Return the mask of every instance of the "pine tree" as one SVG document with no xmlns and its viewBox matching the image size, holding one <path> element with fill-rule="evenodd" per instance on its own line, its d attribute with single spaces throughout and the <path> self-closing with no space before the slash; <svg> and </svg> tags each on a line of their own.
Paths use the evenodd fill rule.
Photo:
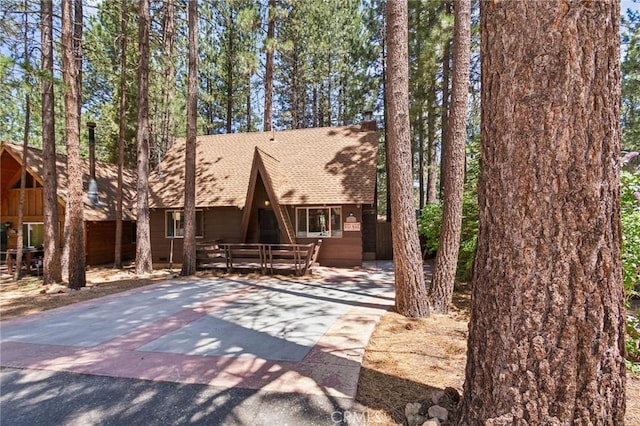
<svg viewBox="0 0 640 426">
<path fill-rule="evenodd" d="M 186 276 L 194 274 L 196 270 L 196 212 L 195 208 L 196 184 L 196 158 L 197 116 L 198 76 L 198 30 L 197 1 L 190 1 L 188 11 L 189 51 L 188 61 L 187 122 L 187 137 L 185 151 L 185 182 L 184 217 L 183 261 L 181 275 Z"/>
<path fill-rule="evenodd" d="M 396 291 L 396 309 L 400 314 L 411 317 L 429 317 L 429 306 L 427 302 L 422 261 L 415 217 L 411 168 L 408 100 L 408 62 L 407 1 L 394 1 L 387 4 L 387 76 L 386 91 L 389 121 L 387 123 L 389 130 L 389 177 L 391 184 L 392 229 Z"/>
<path fill-rule="evenodd" d="M 594 3 L 573 1 L 569 12 L 556 2 L 484 2 L 481 9 L 482 99 L 482 166 L 478 189 L 480 227 L 473 275 L 467 363 L 460 424 L 624 424 L 625 398 L 624 311 L 620 257 L 621 247 L 619 180 L 620 125 L 619 2 L 602 0 Z"/>
<path fill-rule="evenodd" d="M 138 160 L 137 201 L 136 274 L 150 273 L 153 269 L 151 252 L 149 210 L 148 196 L 149 188 L 148 180 L 150 155 L 149 144 L 149 33 L 150 24 L 149 0 L 141 0 L 138 19 L 139 25 L 139 36 L 138 41 L 140 52 L 138 67 L 138 88 L 137 103 L 138 109 L 137 156 Z"/>
<path fill-rule="evenodd" d="M 71 0 L 62 0 L 62 49 L 63 79 L 66 87 L 65 96 L 65 117 L 67 148 L 67 167 L 68 181 L 66 217 L 68 217 L 68 232 L 65 236 L 66 249 L 68 254 L 68 273 L 69 287 L 76 289 L 85 286 L 85 256 L 84 223 L 83 185 L 82 162 L 80 156 L 80 139 L 78 98 L 79 99 L 77 75 L 78 71 L 73 45 L 73 17 Z"/>
</svg>

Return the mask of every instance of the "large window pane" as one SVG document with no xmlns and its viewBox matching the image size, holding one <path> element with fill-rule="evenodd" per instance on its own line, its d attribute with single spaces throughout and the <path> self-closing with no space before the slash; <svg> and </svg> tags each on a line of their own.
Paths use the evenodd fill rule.
<svg viewBox="0 0 640 426">
<path fill-rule="evenodd" d="M 342 221 L 341 208 L 331 208 L 331 236 L 338 237 L 342 236 Z"/>
<path fill-rule="evenodd" d="M 299 208 L 298 210 L 297 208 L 297 236 L 300 237 L 306 237 L 308 232 L 307 227 L 307 209 L 303 208 Z"/>
<path fill-rule="evenodd" d="M 329 209 L 323 208 L 314 208 L 309 210 L 309 236 L 324 236 L 328 235 L 329 225 Z"/>
<path fill-rule="evenodd" d="M 203 211 L 201 210 L 197 210 L 196 213 L 196 237 L 203 237 L 204 235 Z"/>
<path fill-rule="evenodd" d="M 183 211 L 167 211 L 165 215 L 166 231 L 166 238 L 184 238 L 184 215 Z M 202 210 L 196 210 L 196 237 L 204 237 L 204 218 Z"/>
<path fill-rule="evenodd" d="M 175 213 L 171 211 L 167 211 L 165 215 L 166 233 L 166 237 L 175 237 L 175 224 L 173 218 L 173 213 Z"/>
<path fill-rule="evenodd" d="M 24 223 L 23 226 L 23 247 L 33 247 L 39 245 L 43 245 L 44 241 L 44 227 L 43 223 Z"/>
</svg>

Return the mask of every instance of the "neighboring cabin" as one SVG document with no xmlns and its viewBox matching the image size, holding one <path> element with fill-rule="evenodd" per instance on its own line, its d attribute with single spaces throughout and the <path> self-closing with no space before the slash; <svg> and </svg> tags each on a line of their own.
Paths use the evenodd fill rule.
<svg viewBox="0 0 640 426">
<path fill-rule="evenodd" d="M 221 241 L 226 243 L 253 242 L 289 244 L 323 241 L 318 260 L 321 265 L 355 266 L 368 259 L 376 259 L 376 166 L 378 138 L 375 122 L 366 122 L 359 126 L 302 129 L 276 132 L 240 133 L 197 137 L 196 198 L 197 242 Z M 173 239 L 173 262 L 181 262 L 182 255 L 184 188 L 184 161 L 185 139 L 176 142 L 150 177 L 150 209 L 151 244 L 154 263 L 167 263 L 170 258 Z M 85 240 L 88 266 L 109 263 L 114 260 L 117 165 L 95 162 L 100 205 L 96 205 L 85 195 Z M 16 227 L 23 146 L 3 142 L 0 146 L 1 166 L 0 180 L 1 200 L 0 219 L 3 241 L 2 251 L 16 247 Z M 43 243 L 42 150 L 29 147 L 27 162 L 27 186 L 24 219 L 24 246 L 35 246 Z M 136 177 L 134 170 L 126 169 L 124 175 L 123 259 L 133 259 L 135 255 L 135 199 Z M 57 155 L 59 223 L 63 230 L 66 189 L 66 157 Z M 90 163 L 84 160 L 85 191 L 89 181 Z"/>
<path fill-rule="evenodd" d="M 96 161 L 96 176 L 99 204 L 92 203 L 86 195 L 84 199 L 85 236 L 86 246 L 86 265 L 97 265 L 113 262 L 115 254 L 115 231 L 117 176 L 117 165 Z M 23 154 L 23 146 L 4 142 L 0 146 L 0 218 L 1 244 L 0 251 L 16 248 L 17 240 L 18 207 L 21 179 L 21 169 Z M 23 222 L 23 246 L 34 247 L 43 244 L 44 233 L 43 218 L 43 168 L 42 153 L 40 149 L 29 147 L 27 153 L 27 164 L 26 191 Z M 123 175 L 124 184 L 123 193 L 123 240 L 122 255 L 125 260 L 135 258 L 135 231 L 134 210 L 136 176 L 133 170 L 125 169 Z M 64 227 L 65 205 L 67 190 L 66 157 L 58 154 L 56 160 L 59 220 L 61 233 Z M 85 191 L 88 187 L 90 166 L 89 161 L 85 160 L 83 166 Z"/>
<path fill-rule="evenodd" d="M 363 259 L 374 259 L 376 239 L 376 166 L 378 138 L 375 122 L 367 122 L 359 126 L 313 128 L 273 132 L 242 133 L 201 136 L 197 138 L 196 215 L 198 242 L 219 240 L 226 243 L 247 242 L 276 243 L 306 243 L 323 239 L 318 260 L 321 265 L 344 266 L 360 265 Z M 182 257 L 184 165 L 185 139 L 175 143 L 150 178 L 151 242 L 154 262 L 166 262 L 169 258 L 173 239 L 173 259 L 179 263 Z"/>
</svg>

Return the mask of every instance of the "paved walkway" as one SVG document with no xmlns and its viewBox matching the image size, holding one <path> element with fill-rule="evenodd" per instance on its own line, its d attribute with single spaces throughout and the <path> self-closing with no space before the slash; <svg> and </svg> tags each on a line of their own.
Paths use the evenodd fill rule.
<svg viewBox="0 0 640 426">
<path fill-rule="evenodd" d="M 326 416 L 355 397 L 361 361 L 366 344 L 381 315 L 393 304 L 393 275 L 391 265 L 387 263 L 356 270 L 322 268 L 322 280 L 289 277 L 284 280 L 269 278 L 254 280 L 243 277 L 175 280 L 0 323 L 0 365 L 5 368 L 2 373 L 2 424 L 9 409 L 25 402 L 25 382 L 50 373 L 46 382 L 62 382 L 85 375 L 107 377 L 102 379 L 85 377 L 84 381 L 107 380 L 103 385 L 108 389 L 117 388 L 132 379 L 146 391 L 175 386 L 185 389 L 208 389 L 211 395 L 226 395 L 237 402 L 230 407 L 239 406 L 256 397 L 262 405 L 266 395 L 289 395 L 287 401 L 306 400 L 302 406 L 325 407 L 321 412 Z M 207 415 L 197 410 L 190 414 L 194 419 L 204 414 L 208 424 L 243 424 L 244 420 L 230 420 L 215 410 Z M 252 418 L 249 424 L 258 424 L 254 405 L 252 409 L 243 414 Z M 80 413 L 74 412 L 74 417 L 66 414 L 65 420 L 83 418 Z M 293 424 L 304 423 L 305 416 L 291 420 Z M 128 405 L 143 397 L 138 394 Z M 264 405 L 258 412 L 270 411 Z"/>
</svg>

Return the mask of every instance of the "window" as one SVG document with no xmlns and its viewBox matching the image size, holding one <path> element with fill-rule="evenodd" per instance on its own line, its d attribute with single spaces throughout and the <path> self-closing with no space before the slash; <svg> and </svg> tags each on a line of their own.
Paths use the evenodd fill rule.
<svg viewBox="0 0 640 426">
<path fill-rule="evenodd" d="M 168 238 L 184 238 L 184 210 L 171 210 L 165 212 L 165 230 L 166 228 L 165 236 Z M 200 238 L 204 237 L 203 216 L 203 210 L 196 210 L 196 237 Z"/>
<path fill-rule="evenodd" d="M 306 208 L 296 208 L 296 216 L 297 220 L 296 229 L 296 237 L 342 237 L 342 220 L 341 207 L 314 207 Z"/>
<path fill-rule="evenodd" d="M 44 223 L 23 223 L 23 247 L 33 247 L 39 245 L 43 245 L 44 241 Z"/>
</svg>

